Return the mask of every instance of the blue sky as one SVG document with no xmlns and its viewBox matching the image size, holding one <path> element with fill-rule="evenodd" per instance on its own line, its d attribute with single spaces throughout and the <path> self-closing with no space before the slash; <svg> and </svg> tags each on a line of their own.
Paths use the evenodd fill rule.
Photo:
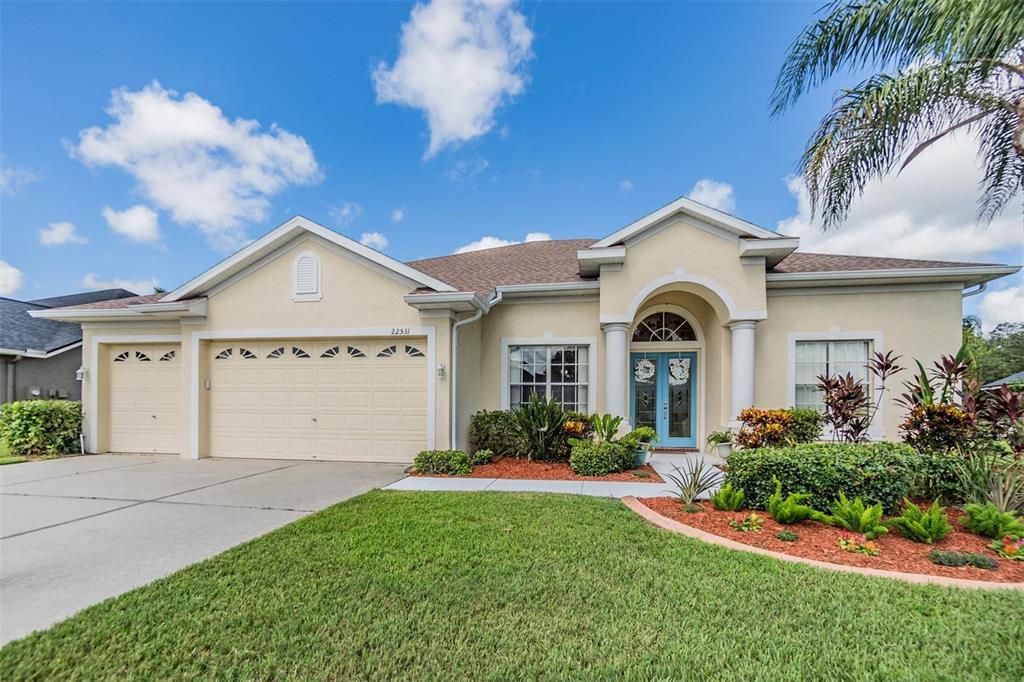
<svg viewBox="0 0 1024 682">
<path fill-rule="evenodd" d="M 689 193 L 763 226 L 799 234 L 809 250 L 1020 263 L 1022 211 L 1015 209 L 986 229 L 974 225 L 971 140 L 956 140 L 921 157 L 914 172 L 872 189 L 841 231 L 823 236 L 801 208 L 797 185 L 786 181 L 805 141 L 841 81 L 814 92 L 783 118 L 770 119 L 766 104 L 785 49 L 818 8 L 818 3 L 518 3 L 499 8 L 421 7 L 408 3 L 3 3 L 0 132 L 4 185 L 0 215 L 0 259 L 7 264 L 6 294 L 28 299 L 123 281 L 172 288 L 219 260 L 230 249 L 299 213 L 369 243 L 402 260 L 448 253 L 487 237 L 511 241 L 540 233 L 560 238 L 603 235 L 677 197 Z M 968 299 L 972 312 L 981 302 L 989 319 L 1021 316 L 1024 298 L 1019 277 L 996 286 L 997 299 Z M 444 36 L 457 19 L 469 26 L 478 54 L 469 60 L 445 51 Z"/>
</svg>

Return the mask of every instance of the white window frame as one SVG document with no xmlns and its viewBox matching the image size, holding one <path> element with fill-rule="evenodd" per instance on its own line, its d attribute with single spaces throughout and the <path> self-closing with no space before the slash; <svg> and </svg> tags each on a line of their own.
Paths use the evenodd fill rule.
<svg viewBox="0 0 1024 682">
<path fill-rule="evenodd" d="M 292 299 L 297 302 L 314 301 L 318 301 L 322 300 L 322 266 L 320 258 L 316 253 L 307 250 L 301 252 L 294 257 L 292 265 Z M 300 293 L 298 282 L 298 267 L 300 260 L 308 257 L 313 260 L 316 271 L 316 289 L 314 293 Z"/>
<path fill-rule="evenodd" d="M 787 404 L 791 407 L 795 406 L 796 400 L 796 342 L 857 341 L 865 341 L 869 343 L 868 354 L 868 361 L 877 352 L 885 353 L 882 331 L 844 332 L 834 328 L 832 330 L 821 332 L 800 332 L 788 334 L 788 345 Z M 872 440 L 883 440 L 885 436 L 885 400 L 880 403 L 867 435 Z M 871 399 L 873 404 L 877 402 L 882 387 L 872 383 Z"/>
<path fill-rule="evenodd" d="M 505 410 L 510 409 L 511 377 L 510 348 L 514 346 L 588 346 L 587 402 L 585 406 L 579 405 L 579 411 L 590 415 L 596 410 L 597 400 L 597 341 L 596 337 L 564 337 L 545 336 L 526 338 L 501 338 L 501 373 L 502 377 L 500 402 L 501 408 Z"/>
</svg>

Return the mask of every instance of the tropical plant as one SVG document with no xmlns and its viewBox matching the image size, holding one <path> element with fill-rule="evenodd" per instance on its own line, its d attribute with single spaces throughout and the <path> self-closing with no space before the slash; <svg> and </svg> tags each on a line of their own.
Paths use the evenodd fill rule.
<svg viewBox="0 0 1024 682">
<path fill-rule="evenodd" d="M 1024 513 L 1024 467 L 1011 456 L 980 452 L 969 458 L 964 458 L 957 468 L 967 501 L 979 504 L 992 504 L 999 512 Z"/>
<path fill-rule="evenodd" d="M 706 442 L 709 447 L 713 447 L 720 444 L 731 443 L 733 439 L 732 430 L 727 428 L 719 431 L 713 431 L 709 433 L 706 439 Z"/>
<path fill-rule="evenodd" d="M 640 426 L 632 431 L 624 435 L 616 441 L 635 451 L 635 450 L 652 445 L 658 441 L 657 433 L 654 428 L 647 426 Z"/>
<path fill-rule="evenodd" d="M 569 412 L 563 426 L 563 430 L 568 437 L 581 439 L 588 438 L 592 435 L 594 428 L 590 417 L 585 414 Z"/>
<path fill-rule="evenodd" d="M 777 409 L 767 410 L 752 407 L 742 410 L 738 416 L 742 426 L 734 438 L 737 445 L 746 448 L 758 448 L 785 444 L 791 417 L 786 410 Z"/>
<path fill-rule="evenodd" d="M 970 532 L 990 538 L 997 539 L 1009 535 L 1018 536 L 1024 534 L 1024 523 L 1018 520 L 1015 514 L 999 510 L 995 505 L 990 502 L 985 504 L 972 503 L 964 507 L 965 514 L 960 518 L 960 524 Z"/>
<path fill-rule="evenodd" d="M 875 352 L 868 361 L 867 370 L 876 377 L 878 386 L 876 400 L 872 402 L 863 383 L 848 373 L 844 375 L 821 375 L 817 377 L 818 388 L 821 392 L 824 406 L 824 422 L 830 425 L 834 440 L 853 443 L 857 443 L 865 441 L 872 422 L 880 410 L 882 402 L 887 391 L 887 382 L 889 378 L 903 369 L 898 363 L 900 358 L 890 351 L 885 353 Z"/>
<path fill-rule="evenodd" d="M 675 474 L 667 474 L 668 478 L 675 484 L 676 490 L 670 492 L 679 498 L 684 510 L 696 506 L 696 500 L 721 482 L 723 474 L 702 456 L 694 456 L 686 459 L 683 468 L 674 467 Z"/>
<path fill-rule="evenodd" d="M 771 102 L 775 116 L 792 107 L 800 97 L 842 71 L 874 64 L 891 70 L 844 89 L 811 137 L 798 165 L 808 192 L 812 213 L 820 215 L 826 228 L 839 225 L 847 215 L 851 202 L 870 182 L 912 162 L 928 146 L 952 132 L 962 129 L 976 138 L 984 170 L 979 207 L 980 220 L 992 220 L 1021 190 L 1024 170 L 1024 3 L 1014 0 L 835 0 L 795 41 L 780 70 Z"/>
<path fill-rule="evenodd" d="M 833 503 L 831 513 L 828 517 L 822 517 L 820 520 L 841 526 L 850 532 L 863 534 L 869 540 L 888 532 L 888 528 L 881 522 L 883 510 L 881 504 L 866 506 L 860 496 L 850 501 L 844 493 L 840 492 L 838 500 Z"/>
<path fill-rule="evenodd" d="M 553 398 L 545 398 L 534 392 L 527 403 L 521 405 L 513 411 L 513 416 L 516 432 L 523 445 L 528 458 L 532 460 L 552 460 L 564 457 L 567 438 L 564 432 L 564 426 L 567 416 L 560 402 Z"/>
<path fill-rule="evenodd" d="M 909 500 L 905 498 L 902 516 L 891 518 L 888 524 L 905 537 L 916 542 L 933 544 L 947 536 L 952 529 L 948 521 L 945 509 L 936 501 L 932 503 L 927 512 L 922 511 L 920 507 Z"/>
<path fill-rule="evenodd" d="M 615 439 L 624 417 L 608 414 L 596 414 L 591 416 L 591 422 L 594 429 L 594 434 L 597 440 L 603 442 L 611 442 Z"/>
<path fill-rule="evenodd" d="M 760 532 L 763 522 L 763 518 L 752 511 L 749 515 L 740 519 L 732 519 L 728 522 L 730 527 L 740 532 Z"/>
<path fill-rule="evenodd" d="M 1000 540 L 995 540 L 990 546 L 1000 557 L 1013 560 L 1024 560 L 1024 538 L 1016 536 L 1007 535 Z"/>
<path fill-rule="evenodd" d="M 792 493 L 784 498 L 782 494 L 782 485 L 778 478 L 774 478 L 775 492 L 768 498 L 767 509 L 770 515 L 776 522 L 787 525 L 798 523 L 813 517 L 817 512 L 811 507 L 802 502 L 811 497 L 807 493 Z"/>
<path fill-rule="evenodd" d="M 929 553 L 929 559 L 934 563 L 942 566 L 959 567 L 968 565 L 977 568 L 988 570 L 994 570 L 998 567 L 998 563 L 990 557 L 979 553 L 966 553 L 955 551 L 945 551 L 934 549 Z"/>
<path fill-rule="evenodd" d="M 974 422 L 964 410 L 953 404 L 936 403 L 932 404 L 913 406 L 904 421 L 900 426 L 904 441 L 920 450 L 940 451 L 949 451 L 969 441 L 974 436 L 975 430 Z"/>
<path fill-rule="evenodd" d="M 720 487 L 718 491 L 711 496 L 710 500 L 714 509 L 720 511 L 737 511 L 742 508 L 745 500 L 745 493 L 740 489 L 735 488 L 731 485 L 727 483 Z"/>
<path fill-rule="evenodd" d="M 844 532 L 839 535 L 838 542 L 839 547 L 845 551 L 864 554 L 870 556 L 877 556 L 881 553 L 877 544 L 863 534 L 849 533 Z"/>
<path fill-rule="evenodd" d="M 786 529 L 780 531 L 776 533 L 775 537 L 781 541 L 790 542 L 796 542 L 799 538 L 798 534 L 790 530 Z"/>
</svg>

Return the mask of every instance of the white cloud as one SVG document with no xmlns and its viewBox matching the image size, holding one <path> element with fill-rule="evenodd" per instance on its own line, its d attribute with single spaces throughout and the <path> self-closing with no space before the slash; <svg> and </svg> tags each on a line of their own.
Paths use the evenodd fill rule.
<svg viewBox="0 0 1024 682">
<path fill-rule="evenodd" d="M 464 245 L 456 249 L 453 253 L 458 254 L 487 249 L 523 243 L 517 240 L 508 240 L 499 238 L 492 236 L 485 236 L 478 240 Z M 541 232 L 532 232 L 527 234 L 523 241 L 527 242 L 546 241 L 551 239 L 550 234 Z"/>
<path fill-rule="evenodd" d="M 392 223 L 398 223 L 404 220 L 406 216 L 406 210 L 403 208 L 396 208 L 391 211 L 390 215 L 390 219 Z"/>
<path fill-rule="evenodd" d="M 24 279 L 23 274 L 19 269 L 0 259 L 0 296 L 12 296 L 22 287 Z"/>
<path fill-rule="evenodd" d="M 730 184 L 709 179 L 700 179 L 687 195 L 688 198 L 710 207 L 730 214 L 735 208 L 734 189 Z"/>
<path fill-rule="evenodd" d="M 475 179 L 489 167 L 489 162 L 485 158 L 478 156 L 473 157 L 460 159 L 453 159 L 450 166 L 444 173 L 446 178 L 457 185 L 461 185 L 467 182 L 471 182 L 475 187 Z"/>
<path fill-rule="evenodd" d="M 513 8 L 514 0 L 435 0 L 427 4 L 417 4 L 402 27 L 400 52 L 393 66 L 379 63 L 372 74 L 378 103 L 394 103 L 420 109 L 424 112 L 430 131 L 430 141 L 424 157 L 430 158 L 446 146 L 469 140 L 487 133 L 494 125 L 494 115 L 497 108 L 524 90 L 526 81 L 525 64 L 531 57 L 532 34 L 523 15 Z"/>
<path fill-rule="evenodd" d="M 128 279 L 116 277 L 107 280 L 101 279 L 94 273 L 89 273 L 81 279 L 80 286 L 89 290 L 100 290 L 120 288 L 128 290 L 140 295 L 152 294 L 155 288 L 159 286 L 159 280 L 155 278 L 145 279 Z"/>
<path fill-rule="evenodd" d="M 1000 323 L 1005 322 L 1024 322 L 1024 285 L 1019 285 L 989 292 L 983 295 L 978 305 L 978 313 L 981 320 L 982 330 L 987 333 Z"/>
<path fill-rule="evenodd" d="M 133 241 L 145 243 L 152 243 L 160 241 L 161 237 L 158 221 L 158 214 L 149 207 L 142 205 L 137 205 L 121 211 L 116 211 L 107 206 L 102 209 L 102 213 L 109 227 L 114 231 Z"/>
<path fill-rule="evenodd" d="M 230 121 L 219 108 L 191 91 L 182 96 L 155 81 L 140 90 L 115 89 L 107 112 L 114 120 L 106 127 L 93 127 L 80 131 L 78 145 L 69 145 L 72 156 L 91 166 L 117 166 L 137 181 L 137 190 L 158 208 L 168 211 L 175 222 L 198 227 L 215 248 L 230 249 L 246 241 L 245 224 L 266 219 L 270 205 L 269 198 L 291 185 L 312 184 L 323 177 L 310 145 L 301 137 L 272 124 L 267 132 L 261 132 L 258 121 L 239 118 Z"/>
<path fill-rule="evenodd" d="M 39 179 L 39 175 L 34 171 L 25 167 L 13 165 L 8 163 L 5 155 L 0 155 L 0 194 L 11 196 L 17 194 L 20 189 L 26 185 Z"/>
<path fill-rule="evenodd" d="M 374 231 L 376 232 L 364 232 L 361 236 L 360 243 L 364 245 L 380 251 L 382 251 L 388 247 L 389 241 L 383 233 Z"/>
<path fill-rule="evenodd" d="M 363 213 L 363 209 L 360 204 L 353 202 L 345 202 L 338 206 L 334 207 L 329 210 L 329 214 L 336 224 L 344 227 L 349 225 L 356 221 Z"/>
<path fill-rule="evenodd" d="M 65 221 L 60 222 L 50 223 L 47 227 L 39 229 L 39 243 L 45 246 L 53 246 L 62 245 L 70 243 L 85 244 L 88 240 L 77 234 L 76 227 L 73 223 Z"/>
<path fill-rule="evenodd" d="M 633 182 L 629 179 L 623 179 L 619 184 L 619 189 L 622 191 L 631 191 L 634 187 Z"/>
<path fill-rule="evenodd" d="M 1024 241 L 1024 228 L 1021 223 L 1022 203 L 1020 193 L 990 225 L 979 225 L 976 220 L 978 186 L 981 176 L 976 156 L 977 145 L 974 139 L 966 135 L 949 137 L 931 146 L 900 173 L 869 184 L 863 195 L 853 203 L 848 219 L 840 226 L 827 232 L 821 230 L 819 221 L 811 219 L 808 196 L 799 178 L 789 178 L 786 183 L 797 202 L 797 214 L 778 223 L 778 232 L 801 238 L 801 250 L 848 254 L 930 259 L 968 260 L 984 259 L 1006 249 L 1019 249 Z"/>
</svg>

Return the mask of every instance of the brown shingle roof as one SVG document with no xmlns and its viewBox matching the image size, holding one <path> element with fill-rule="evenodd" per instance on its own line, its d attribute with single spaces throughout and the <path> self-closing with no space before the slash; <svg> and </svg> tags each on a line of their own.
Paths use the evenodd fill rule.
<svg viewBox="0 0 1024 682">
<path fill-rule="evenodd" d="M 576 254 L 578 250 L 587 248 L 597 240 L 591 239 L 574 239 L 531 242 L 464 253 L 412 261 L 408 265 L 449 284 L 461 291 L 472 291 L 484 296 L 499 285 L 554 283 L 586 281 L 591 278 L 581 278 Z"/>
<path fill-rule="evenodd" d="M 136 304 L 156 302 L 166 294 L 153 294 L 128 297 L 66 307 L 60 308 L 62 310 L 99 309 L 118 309 L 125 308 L 132 304 Z"/>
<path fill-rule="evenodd" d="M 907 259 L 796 252 L 794 252 L 777 264 L 771 271 L 782 273 L 821 272 L 876 270 L 909 269 L 976 266 L 984 264 L 964 262 Z"/>
</svg>

